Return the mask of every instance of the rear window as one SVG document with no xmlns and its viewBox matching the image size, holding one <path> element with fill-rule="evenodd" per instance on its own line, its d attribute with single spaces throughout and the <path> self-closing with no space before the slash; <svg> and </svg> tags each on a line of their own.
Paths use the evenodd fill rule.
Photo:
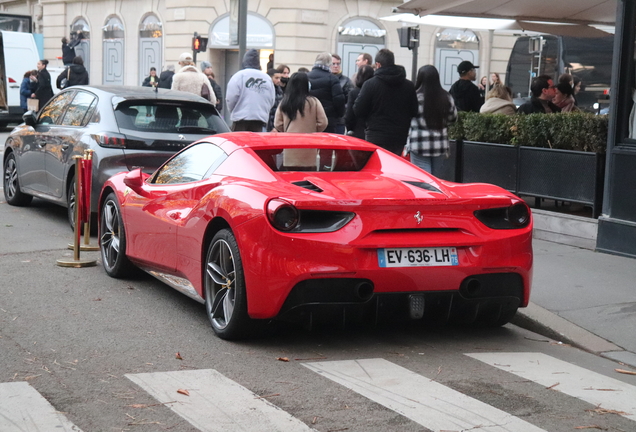
<svg viewBox="0 0 636 432">
<path fill-rule="evenodd" d="M 374 151 L 342 149 L 293 148 L 286 148 L 284 149 L 263 149 L 255 150 L 255 153 L 275 172 L 282 171 L 307 171 L 322 172 L 335 171 L 339 172 L 348 171 L 359 171 L 364 168 Z"/>
<path fill-rule="evenodd" d="M 212 134 L 229 131 L 227 127 L 213 106 L 208 106 L 201 104 L 186 105 L 182 104 L 157 104 L 149 102 L 145 102 L 124 106 L 119 106 L 115 111 L 116 120 L 120 129 L 144 132 L 177 133 L 195 133 Z"/>
</svg>

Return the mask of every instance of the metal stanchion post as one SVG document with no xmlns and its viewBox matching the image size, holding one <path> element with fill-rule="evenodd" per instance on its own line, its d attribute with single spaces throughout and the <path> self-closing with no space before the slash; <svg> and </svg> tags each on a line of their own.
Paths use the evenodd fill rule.
<svg viewBox="0 0 636 432">
<path fill-rule="evenodd" d="M 83 222 L 84 242 L 80 246 L 80 251 L 98 251 L 99 247 L 96 245 L 90 245 L 90 231 L 91 209 L 91 191 L 92 169 L 92 155 L 94 150 L 90 149 L 86 149 L 81 160 L 82 168 L 82 189 L 81 191 L 83 200 L 78 200 L 76 197 L 76 202 L 84 202 L 84 208 L 80 208 L 80 214 L 84 214 L 85 218 Z M 68 244 L 69 249 L 74 249 L 74 244 Z M 79 188 L 75 195 L 80 193 Z"/>
<path fill-rule="evenodd" d="M 76 268 L 92 266 L 96 266 L 96 260 L 84 259 L 80 258 L 81 221 L 80 214 L 80 206 L 83 205 L 81 193 L 82 177 L 83 173 L 82 164 L 82 156 L 77 155 L 72 158 L 75 160 L 75 193 L 74 242 L 73 248 L 74 250 L 74 255 L 73 259 L 62 258 L 57 260 L 57 265 L 64 267 L 74 267 Z"/>
</svg>

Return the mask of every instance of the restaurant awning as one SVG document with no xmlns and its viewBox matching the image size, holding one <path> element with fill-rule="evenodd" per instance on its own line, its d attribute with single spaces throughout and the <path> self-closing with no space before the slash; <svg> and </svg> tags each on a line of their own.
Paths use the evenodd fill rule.
<svg viewBox="0 0 636 432">
<path fill-rule="evenodd" d="M 592 24 L 614 25 L 616 16 L 617 0 L 611 0 L 507 0 L 410 0 L 393 9 L 396 12 L 412 13 L 421 16 L 434 14 L 441 15 L 486 18 L 513 19 L 520 21 L 534 21 L 568 23 L 587 25 Z"/>
</svg>

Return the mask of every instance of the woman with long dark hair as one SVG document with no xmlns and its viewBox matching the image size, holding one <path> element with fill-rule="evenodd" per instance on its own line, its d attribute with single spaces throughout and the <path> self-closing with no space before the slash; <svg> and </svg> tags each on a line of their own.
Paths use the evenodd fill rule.
<svg viewBox="0 0 636 432">
<path fill-rule="evenodd" d="M 365 139 L 365 122 L 361 120 L 358 120 L 353 109 L 354 104 L 363 84 L 374 75 L 374 69 L 368 65 L 363 65 L 358 70 L 355 77 L 355 88 L 350 91 L 348 95 L 345 117 L 345 125 L 347 129 L 347 134 L 361 139 Z"/>
<path fill-rule="evenodd" d="M 450 150 L 448 136 L 448 125 L 457 119 L 457 111 L 452 96 L 441 87 L 438 69 L 431 65 L 425 65 L 418 70 L 415 87 L 418 101 L 418 115 L 412 119 L 408 149 L 410 154 L 411 162 L 422 169 L 430 173 L 433 166 L 440 156 L 448 154 Z"/>
<path fill-rule="evenodd" d="M 317 98 L 309 95 L 309 80 L 306 73 L 293 73 L 288 81 L 284 95 L 276 111 L 274 123 L 274 128 L 280 132 L 308 133 L 324 131 L 329 123 L 321 103 Z"/>
</svg>

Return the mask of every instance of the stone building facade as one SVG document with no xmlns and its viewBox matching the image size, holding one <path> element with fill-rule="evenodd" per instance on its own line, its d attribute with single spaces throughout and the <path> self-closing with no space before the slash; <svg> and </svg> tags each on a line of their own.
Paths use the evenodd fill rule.
<svg viewBox="0 0 636 432">
<path fill-rule="evenodd" d="M 43 33 L 44 56 L 57 66 L 55 59 L 61 56 L 61 38 L 80 29 L 86 37 L 75 51 L 84 57 L 93 84 L 140 85 L 152 65 L 160 71 L 168 64 L 176 64 L 180 53 L 190 50 L 194 31 L 208 38 L 208 51 L 198 54 L 197 60 L 211 61 L 219 83 L 225 83 L 238 68 L 238 50 L 230 30 L 230 5 L 237 0 L 41 0 L 37 3 L 30 0 L 0 0 L 0 12 L 31 15 L 34 23 L 34 33 Z M 310 68 L 317 54 L 324 51 L 337 52 L 342 56 L 344 73 L 354 74 L 355 57 L 362 51 L 373 53 L 384 46 L 396 53 L 396 62 L 405 66 L 410 78 L 412 52 L 400 47 L 397 29 L 402 24 L 378 19 L 390 15 L 400 1 L 350 0 L 298 0 L 294 2 L 279 0 L 262 0 L 248 2 L 248 48 L 260 48 L 264 66 L 270 53 L 274 54 L 275 64 L 288 64 L 293 72 L 302 66 Z M 489 35 L 487 31 L 463 32 L 429 26 L 421 26 L 418 65 L 436 64 L 445 80 L 450 83 L 457 78 L 453 66 L 465 58 L 481 65 L 480 73 L 485 74 L 484 62 L 489 62 L 489 71 L 504 74 L 509 53 L 515 38 L 509 35 Z M 450 58 L 440 58 L 441 52 L 450 53 Z"/>
</svg>

